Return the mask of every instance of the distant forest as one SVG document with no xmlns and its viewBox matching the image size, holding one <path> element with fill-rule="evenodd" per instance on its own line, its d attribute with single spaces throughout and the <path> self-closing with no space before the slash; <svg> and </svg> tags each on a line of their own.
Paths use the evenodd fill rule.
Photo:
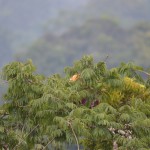
<svg viewBox="0 0 150 150">
<path fill-rule="evenodd" d="M 108 56 L 107 62 L 110 67 L 116 66 L 120 62 L 125 62 L 130 61 L 142 66 L 146 68 L 150 67 L 149 64 L 150 55 L 149 57 L 150 47 L 150 23 L 146 22 L 140 23 L 135 24 L 132 28 L 126 29 L 121 26 L 118 22 L 110 18 L 104 18 L 98 19 L 93 19 L 86 21 L 83 25 L 79 26 L 73 27 L 68 31 L 58 36 L 53 34 L 50 32 L 46 32 L 43 36 L 33 43 L 27 52 L 25 53 L 24 58 L 31 58 L 38 67 L 40 73 L 48 74 L 63 71 L 62 68 L 67 65 L 71 65 L 77 59 L 81 58 L 82 55 L 87 54 L 91 54 L 98 60 L 104 60 Z"/>
</svg>

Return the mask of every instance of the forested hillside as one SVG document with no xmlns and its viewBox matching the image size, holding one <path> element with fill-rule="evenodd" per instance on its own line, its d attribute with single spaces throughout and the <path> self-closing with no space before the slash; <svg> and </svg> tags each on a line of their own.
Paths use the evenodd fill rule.
<svg viewBox="0 0 150 150">
<path fill-rule="evenodd" d="M 131 28 L 127 29 L 123 28 L 119 23 L 119 21 L 116 21 L 107 17 L 99 19 L 91 19 L 85 22 L 83 25 L 70 28 L 71 29 L 59 36 L 55 35 L 50 32 L 46 32 L 41 38 L 34 43 L 32 45 L 27 53 L 25 58 L 31 58 L 35 64 L 39 67 L 39 71 L 46 74 L 58 72 L 62 71 L 62 68 L 67 65 L 71 65 L 73 61 L 80 58 L 84 54 L 93 54 L 97 60 L 104 60 L 108 56 L 108 64 L 112 66 L 116 66 L 119 62 L 124 61 L 131 61 L 136 63 L 145 67 L 150 67 L 149 64 L 150 54 L 149 56 L 150 49 L 150 45 L 148 41 L 150 40 L 150 23 L 146 22 L 138 23 Z"/>
</svg>

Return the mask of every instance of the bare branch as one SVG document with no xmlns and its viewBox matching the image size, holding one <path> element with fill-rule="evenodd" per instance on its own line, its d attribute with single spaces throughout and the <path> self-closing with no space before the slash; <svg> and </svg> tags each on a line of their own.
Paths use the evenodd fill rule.
<svg viewBox="0 0 150 150">
<path fill-rule="evenodd" d="M 76 150 L 80 150 L 79 146 L 79 142 L 74 130 L 72 126 L 71 122 L 68 121 L 68 125 L 69 125 L 72 131 L 75 138 L 77 144 L 77 148 L 79 148 Z"/>
<path fill-rule="evenodd" d="M 44 146 L 43 150 L 47 149 L 45 148 L 56 138 L 53 138 L 53 139 L 49 141 L 45 147 Z"/>
<path fill-rule="evenodd" d="M 150 76 L 150 73 L 147 72 L 142 70 L 135 70 L 141 72 L 149 76 Z"/>
<path fill-rule="evenodd" d="M 39 124 L 35 126 L 25 137 L 25 138 L 29 136 L 39 125 Z M 19 146 L 23 141 L 20 142 L 12 149 L 15 150 L 15 148 Z"/>
</svg>

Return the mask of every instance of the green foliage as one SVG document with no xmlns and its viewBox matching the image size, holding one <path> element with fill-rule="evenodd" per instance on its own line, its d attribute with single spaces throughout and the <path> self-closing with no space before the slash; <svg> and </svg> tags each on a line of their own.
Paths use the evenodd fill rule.
<svg viewBox="0 0 150 150">
<path fill-rule="evenodd" d="M 3 68 L 3 79 L 8 82 L 8 92 L 4 95 L 5 103 L 1 108 L 0 135 L 1 140 L 0 146 L 4 148 L 5 145 L 11 149 L 62 149 L 62 147 L 67 150 L 67 144 L 76 144 L 77 146 L 82 145 L 85 150 L 103 150 L 114 149 L 115 142 L 119 150 L 132 150 L 149 149 L 150 129 L 150 92 L 149 81 L 144 80 L 138 73 L 140 71 L 145 71 L 140 67 L 130 63 L 126 64 L 122 64 L 118 67 L 110 69 L 107 68 L 105 62 L 97 62 L 96 64 L 91 56 L 84 56 L 82 59 L 74 63 L 73 67 L 66 67 L 64 76 L 56 74 L 46 78 L 36 74 L 35 69 L 31 61 L 25 63 L 15 62 L 9 64 Z"/>
<path fill-rule="evenodd" d="M 29 60 L 28 62 L 24 64 L 20 62 L 14 62 L 5 66 L 2 74 L 3 78 L 7 83 L 8 81 L 8 86 L 7 93 L 4 95 L 5 103 L 2 107 L 2 112 L 4 111 L 4 113 L 2 113 L 2 126 L 4 128 L 4 132 L 2 133 L 6 136 L 2 136 L 2 138 L 0 141 L 3 141 L 0 144 L 4 145 L 5 144 L 10 148 L 12 149 L 16 144 L 21 142 L 21 145 L 26 149 L 28 145 L 30 147 L 28 143 L 29 140 L 26 138 L 26 134 L 27 134 L 31 131 L 34 124 L 33 120 L 34 115 L 31 111 L 29 107 L 29 103 L 32 99 L 36 99 L 40 97 L 43 94 L 41 86 L 42 86 L 43 77 L 38 75 L 34 75 L 33 72 L 36 68 L 31 64 L 33 63 Z M 33 139 L 32 135 L 30 135 L 30 139 Z"/>
</svg>

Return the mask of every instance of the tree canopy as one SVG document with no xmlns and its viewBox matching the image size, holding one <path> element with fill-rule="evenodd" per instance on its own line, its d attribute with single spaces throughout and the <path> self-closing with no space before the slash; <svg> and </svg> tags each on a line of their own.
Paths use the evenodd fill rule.
<svg viewBox="0 0 150 150">
<path fill-rule="evenodd" d="M 67 149 L 67 146 L 74 143 L 78 149 L 95 150 L 105 150 L 117 148 L 121 150 L 148 150 L 150 147 L 150 95 L 150 74 L 144 71 L 142 68 L 131 63 L 123 63 L 115 68 L 108 69 L 105 62 L 95 62 L 91 56 L 85 56 L 80 60 L 75 62 L 72 67 L 66 67 L 64 70 L 66 75 L 55 74 L 49 77 L 45 77 L 36 73 L 35 71 L 35 67 L 30 60 L 24 63 L 22 62 L 13 62 L 5 66 L 2 73 L 3 80 L 8 83 L 8 88 L 4 98 L 5 104 L 0 107 L 0 147 L 4 149 L 22 150 L 31 149 L 37 150 L 52 149 L 58 150 Z M 140 72 L 147 75 L 147 79 L 142 79 Z"/>
</svg>

